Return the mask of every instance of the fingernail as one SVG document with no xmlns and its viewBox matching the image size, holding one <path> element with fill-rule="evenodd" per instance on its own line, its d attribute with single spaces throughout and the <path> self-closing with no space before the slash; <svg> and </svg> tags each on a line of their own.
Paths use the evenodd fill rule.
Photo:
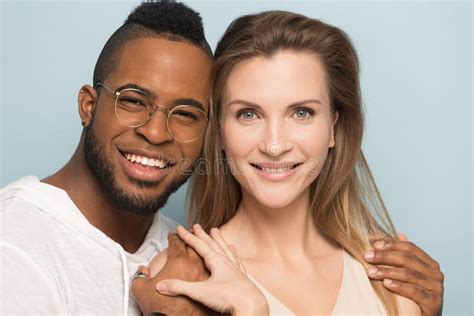
<svg viewBox="0 0 474 316">
<path fill-rule="evenodd" d="M 367 269 L 367 273 L 370 275 L 375 275 L 377 273 L 378 269 L 375 267 L 372 266 Z"/>
<path fill-rule="evenodd" d="M 383 282 L 385 285 L 389 286 L 393 284 L 393 281 L 390 279 L 384 279 Z"/>
<path fill-rule="evenodd" d="M 374 257 L 374 251 L 372 250 L 370 250 L 366 252 L 365 251 L 364 258 L 369 259 L 373 259 Z"/>
<path fill-rule="evenodd" d="M 385 241 L 384 240 L 380 240 L 374 243 L 374 247 L 378 249 L 382 249 L 384 247 L 385 243 Z"/>
<path fill-rule="evenodd" d="M 166 282 L 159 282 L 156 286 L 156 290 L 160 292 L 165 292 L 166 290 Z"/>
</svg>

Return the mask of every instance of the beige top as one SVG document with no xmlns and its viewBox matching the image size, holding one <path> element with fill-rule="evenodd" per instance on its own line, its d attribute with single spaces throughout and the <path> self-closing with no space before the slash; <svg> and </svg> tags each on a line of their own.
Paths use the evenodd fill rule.
<svg viewBox="0 0 474 316">
<path fill-rule="evenodd" d="M 337 299 L 332 314 L 335 315 L 386 315 L 385 310 L 372 287 L 363 266 L 349 254 L 343 251 L 343 273 L 342 280 Z M 270 316 L 285 315 L 295 315 L 291 310 L 275 297 L 252 277 L 249 277 L 262 292 L 266 298 L 270 309 Z"/>
</svg>

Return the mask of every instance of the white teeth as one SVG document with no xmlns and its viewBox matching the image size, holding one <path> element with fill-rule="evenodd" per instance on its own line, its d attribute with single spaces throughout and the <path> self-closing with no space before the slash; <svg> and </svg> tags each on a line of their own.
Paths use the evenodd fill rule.
<svg viewBox="0 0 474 316">
<path fill-rule="evenodd" d="M 287 171 L 289 169 L 287 168 L 269 168 L 263 167 L 262 170 L 266 172 L 273 173 L 282 173 Z"/>
<path fill-rule="evenodd" d="M 140 156 L 128 153 L 126 155 L 125 153 L 125 158 L 131 162 L 133 162 L 141 164 L 146 166 L 155 167 L 162 169 L 166 167 L 166 163 L 164 161 L 157 159 L 148 157 Z"/>
</svg>

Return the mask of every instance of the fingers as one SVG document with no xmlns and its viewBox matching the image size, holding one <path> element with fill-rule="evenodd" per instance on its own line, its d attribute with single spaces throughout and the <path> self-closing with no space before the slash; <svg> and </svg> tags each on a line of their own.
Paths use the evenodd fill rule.
<svg viewBox="0 0 474 316">
<path fill-rule="evenodd" d="M 410 268 L 426 274 L 430 274 L 430 269 L 425 263 L 420 261 L 420 259 L 410 252 L 399 251 L 391 250 L 369 249 L 364 255 L 364 259 L 368 262 L 374 265 L 384 265 L 398 267 L 410 267 Z"/>
<path fill-rule="evenodd" d="M 384 286 L 391 291 L 408 298 L 417 303 L 420 307 L 430 309 L 437 310 L 442 303 L 442 297 L 437 296 L 428 290 L 420 286 L 389 279 L 385 279 L 383 282 Z"/>
<path fill-rule="evenodd" d="M 139 266 L 137 270 L 137 271 L 132 278 L 131 283 L 131 289 L 134 297 L 136 293 L 140 292 L 140 289 L 144 287 L 149 280 L 149 270 L 147 267 L 143 266 Z M 139 277 L 137 276 L 142 275 Z"/>
<path fill-rule="evenodd" d="M 440 269 L 439 264 L 418 247 L 412 243 L 399 240 L 381 239 L 374 243 L 374 248 L 367 251 L 364 256 L 366 261 L 372 264 L 383 265 L 387 265 L 399 267 L 403 267 L 423 273 L 429 278 L 438 282 L 444 283 L 444 276 Z"/>
<path fill-rule="evenodd" d="M 162 294 L 170 296 L 184 295 L 189 297 L 194 298 L 196 290 L 195 282 L 189 282 L 177 279 L 169 279 L 160 281 L 156 285 L 156 290 Z"/>
<path fill-rule="evenodd" d="M 370 278 L 382 280 L 385 287 L 395 293 L 408 298 L 417 303 L 422 309 L 424 314 L 431 315 L 433 311 L 440 311 L 442 306 L 444 287 L 444 276 L 438 263 L 421 249 L 411 242 L 409 242 L 405 236 L 399 235 L 399 240 L 384 238 L 378 239 L 373 245 L 374 247 L 368 250 L 364 255 L 364 259 L 371 264 L 376 266 L 372 266 L 367 269 L 367 273 Z"/>
<path fill-rule="evenodd" d="M 202 240 L 216 252 L 222 254 L 224 254 L 224 250 L 222 248 L 214 239 L 209 236 L 199 224 L 194 224 L 193 227 L 193 231 L 196 236 Z"/>
<path fill-rule="evenodd" d="M 215 303 L 212 301 L 215 300 L 215 293 L 209 290 L 206 285 L 206 281 L 202 282 L 188 282 L 177 279 L 169 279 L 160 281 L 156 286 L 156 289 L 159 293 L 170 296 L 184 295 L 211 308 L 216 309 Z M 219 309 L 224 309 L 223 305 L 216 308 Z"/>
<path fill-rule="evenodd" d="M 224 239 L 220 233 L 219 229 L 217 228 L 212 228 L 210 232 L 211 236 L 221 249 L 221 250 L 228 258 L 230 260 L 235 264 L 238 266 L 239 264 L 237 258 L 234 253 L 233 253 Z"/>
<path fill-rule="evenodd" d="M 239 270 L 246 275 L 245 270 L 238 259 L 236 252 L 231 250 L 231 249 L 222 236 L 218 228 L 212 228 L 210 232 L 211 236 L 206 233 L 199 224 L 194 224 L 193 229 L 194 235 L 180 226 L 177 229 L 179 236 L 189 245 L 195 249 L 198 254 L 202 256 L 207 267 L 211 272 L 222 262 L 226 262 L 230 265 L 233 265 L 235 269 Z"/>
<path fill-rule="evenodd" d="M 210 259 L 215 250 L 204 241 L 200 238 L 188 231 L 182 226 L 178 226 L 177 231 L 178 235 L 183 239 L 185 243 L 194 248 L 198 254 L 202 257 L 207 265 L 208 265 Z M 196 228 L 194 231 L 196 232 Z"/>
<path fill-rule="evenodd" d="M 432 291 L 436 289 L 437 283 L 433 280 L 418 271 L 407 268 L 398 268 L 388 267 L 374 266 L 370 266 L 367 270 L 368 276 L 373 279 L 382 280 L 386 279 L 398 281 L 406 283 L 411 283 L 415 285 L 419 286 Z"/>
<path fill-rule="evenodd" d="M 391 250 L 409 253 L 421 263 L 433 269 L 439 269 L 439 264 L 425 252 L 420 248 L 413 243 L 408 241 L 398 240 L 386 238 L 383 238 L 378 240 L 374 243 L 374 247 L 376 250 L 389 251 Z"/>
<path fill-rule="evenodd" d="M 233 245 L 229 245 L 229 247 L 233 254 L 236 259 L 240 269 L 245 276 L 248 276 L 246 271 L 245 267 L 240 260 L 237 254 L 236 247 Z"/>
</svg>

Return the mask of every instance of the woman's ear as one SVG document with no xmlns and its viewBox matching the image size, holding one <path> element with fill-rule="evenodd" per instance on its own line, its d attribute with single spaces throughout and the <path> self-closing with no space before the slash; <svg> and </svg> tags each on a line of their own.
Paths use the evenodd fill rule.
<svg viewBox="0 0 474 316">
<path fill-rule="evenodd" d="M 88 85 L 83 85 L 78 94 L 78 108 L 81 121 L 83 127 L 87 127 L 92 121 L 92 119 L 95 109 L 95 101 L 97 96 L 97 92 L 92 86 Z"/>
<path fill-rule="evenodd" d="M 335 127 L 338 120 L 339 115 L 338 111 L 335 111 L 333 116 L 333 120 L 331 128 L 331 135 L 329 147 L 332 148 L 335 146 Z"/>
</svg>

